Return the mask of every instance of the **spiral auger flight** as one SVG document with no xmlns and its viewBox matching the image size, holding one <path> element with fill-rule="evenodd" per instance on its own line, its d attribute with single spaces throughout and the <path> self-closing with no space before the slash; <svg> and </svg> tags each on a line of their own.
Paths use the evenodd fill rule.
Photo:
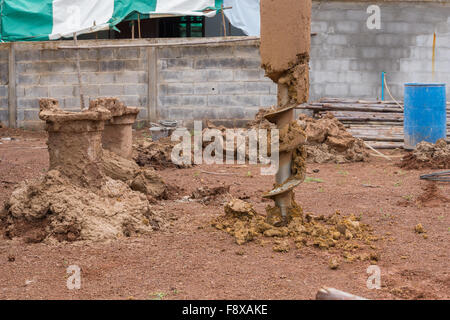
<svg viewBox="0 0 450 320">
<path fill-rule="evenodd" d="M 298 212 L 298 207 L 293 200 L 293 189 L 299 185 L 304 180 L 306 168 L 305 163 L 306 154 L 303 146 L 306 141 L 306 136 L 298 123 L 294 119 L 294 105 L 289 105 L 288 90 L 284 84 L 278 84 L 278 102 L 279 106 L 276 110 L 265 115 L 265 117 L 269 122 L 274 123 L 279 131 L 279 163 L 278 170 L 275 176 L 275 184 L 273 189 L 263 194 L 263 198 L 269 198 L 275 201 L 276 210 L 269 210 L 268 215 L 268 220 L 279 226 L 287 224 L 292 216 L 293 212 Z"/>
</svg>

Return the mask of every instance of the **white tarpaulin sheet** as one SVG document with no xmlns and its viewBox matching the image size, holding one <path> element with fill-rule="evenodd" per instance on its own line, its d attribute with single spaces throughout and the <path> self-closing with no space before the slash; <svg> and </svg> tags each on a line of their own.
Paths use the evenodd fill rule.
<svg viewBox="0 0 450 320">
<path fill-rule="evenodd" d="M 246 35 L 251 36 L 260 36 L 260 0 L 224 0 L 224 7 L 232 7 L 232 9 L 224 10 L 226 16 L 230 22 L 233 26 L 242 30 Z"/>
</svg>

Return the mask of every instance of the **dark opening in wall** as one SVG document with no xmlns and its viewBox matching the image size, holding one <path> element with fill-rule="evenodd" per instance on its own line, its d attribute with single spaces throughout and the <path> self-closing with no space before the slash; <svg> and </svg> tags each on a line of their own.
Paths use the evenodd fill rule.
<svg viewBox="0 0 450 320">
<path fill-rule="evenodd" d="M 189 16 L 185 16 L 183 17 L 178 17 L 164 18 L 160 19 L 159 24 L 159 36 L 163 38 L 172 37 L 205 37 L 205 17 Z"/>
<path fill-rule="evenodd" d="M 172 17 L 147 19 L 141 20 L 141 38 L 157 38 L 188 37 L 205 37 L 205 17 L 189 16 L 185 16 L 183 17 Z M 122 39 L 131 39 L 132 37 L 133 23 L 134 25 L 134 38 L 139 38 L 138 21 L 123 21 L 116 26 L 121 32 L 113 31 L 110 32 L 111 38 Z"/>
</svg>

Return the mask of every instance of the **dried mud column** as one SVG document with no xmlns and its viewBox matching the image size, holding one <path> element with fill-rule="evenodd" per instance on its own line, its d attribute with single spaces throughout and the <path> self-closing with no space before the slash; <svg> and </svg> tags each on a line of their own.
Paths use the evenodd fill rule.
<svg viewBox="0 0 450 320">
<path fill-rule="evenodd" d="M 140 110 L 136 107 L 127 107 L 116 98 L 100 98 L 95 100 L 91 101 L 90 105 L 94 107 L 98 105 L 105 108 L 111 112 L 112 118 L 105 123 L 105 128 L 103 134 L 102 143 L 104 148 L 126 159 L 131 159 L 132 155 L 132 127 Z"/>
<path fill-rule="evenodd" d="M 101 164 L 102 160 L 102 147 L 101 140 L 105 121 L 110 119 L 111 115 L 108 110 L 100 108 L 90 108 L 80 113 L 68 112 L 59 109 L 58 101 L 54 99 L 41 99 L 39 117 L 46 122 L 46 130 L 48 133 L 48 146 L 50 162 L 50 170 L 56 169 L 66 176 L 74 183 L 80 186 L 100 187 L 104 177 Z"/>
<path fill-rule="evenodd" d="M 309 59 L 311 8 L 311 0 L 289 0 L 283 1 L 261 0 L 261 51 L 262 67 L 266 70 L 266 75 L 278 84 L 278 107 L 275 111 L 265 115 L 266 120 L 276 124 L 280 132 L 279 169 L 276 175 L 276 183 L 274 189 L 264 194 L 263 197 L 270 198 L 275 201 L 276 207 L 268 209 L 268 222 L 273 224 L 282 225 L 287 224 L 290 218 L 296 214 L 301 213 L 301 209 L 294 203 L 292 190 L 304 180 L 305 172 L 305 161 L 306 155 L 303 146 L 306 140 L 306 135 L 297 123 L 293 121 L 294 107 L 299 104 L 307 101 L 309 88 Z"/>
</svg>

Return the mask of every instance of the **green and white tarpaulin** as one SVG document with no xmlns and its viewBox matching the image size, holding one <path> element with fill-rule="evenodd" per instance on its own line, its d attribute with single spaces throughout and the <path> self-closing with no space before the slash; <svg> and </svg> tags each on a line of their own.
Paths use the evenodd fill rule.
<svg viewBox="0 0 450 320">
<path fill-rule="evenodd" d="M 137 12 L 143 15 L 158 16 L 214 16 L 221 7 L 223 0 L 0 0 L 0 42 L 40 40 L 53 40 L 65 37 L 72 37 L 74 33 L 80 34 L 106 30 L 125 20 L 135 17 Z"/>
</svg>

